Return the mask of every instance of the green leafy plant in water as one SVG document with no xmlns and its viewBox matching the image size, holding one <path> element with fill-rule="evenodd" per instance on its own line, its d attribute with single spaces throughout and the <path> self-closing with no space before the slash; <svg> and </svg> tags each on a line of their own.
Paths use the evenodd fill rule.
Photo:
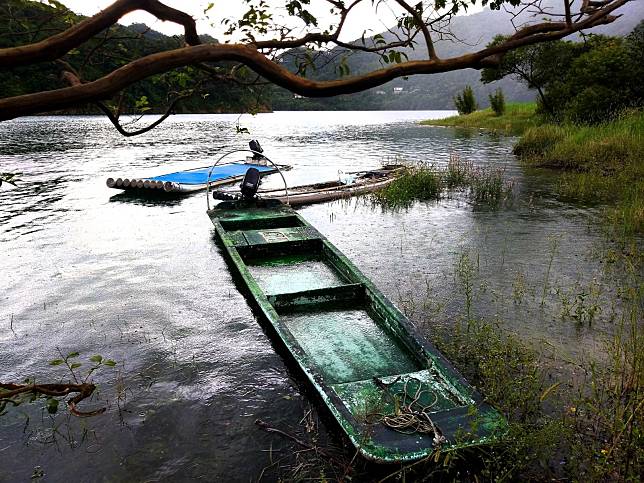
<svg viewBox="0 0 644 483">
<path fill-rule="evenodd" d="M 78 361 L 80 353 L 75 351 L 67 354 L 65 357 L 59 349 L 60 358 L 54 359 L 48 363 L 53 366 L 65 365 L 67 368 L 73 380 L 77 383 L 83 383 L 87 382 L 92 374 L 97 370 L 103 366 L 110 367 L 116 366 L 116 362 L 111 359 L 104 359 L 103 356 L 97 354 L 89 357 L 88 360 L 91 364 L 87 365 L 84 374 L 79 374 L 77 370 L 83 366 L 83 363 Z"/>
<path fill-rule="evenodd" d="M 443 175 L 444 184 L 449 189 L 453 189 L 467 186 L 469 183 L 470 175 L 473 170 L 473 163 L 461 160 L 459 156 L 452 153 L 449 160 L 446 171 Z"/>
<path fill-rule="evenodd" d="M 389 207 L 406 207 L 410 205 L 413 200 L 438 200 L 441 196 L 443 185 L 441 177 L 432 167 L 426 166 L 421 166 L 416 168 L 410 168 L 386 187 L 373 195 L 374 200 Z"/>
<path fill-rule="evenodd" d="M 92 394 L 96 386 L 90 382 L 90 378 L 100 367 L 116 367 L 116 362 L 111 359 L 105 359 L 100 355 L 94 355 L 88 358 L 89 363 L 83 372 L 78 370 L 85 364 L 79 361 L 80 353 L 75 351 L 65 355 L 58 349 L 60 357 L 48 362 L 53 366 L 65 366 L 73 382 L 67 383 L 48 384 L 37 382 L 33 379 L 25 379 L 22 384 L 10 384 L 0 383 L 0 415 L 4 414 L 8 405 L 17 406 L 25 402 L 33 402 L 40 399 L 46 400 L 45 407 L 50 414 L 54 414 L 58 411 L 59 405 L 58 397 L 64 397 L 73 393 L 79 394 L 68 402 L 71 412 L 80 416 L 88 416 L 103 413 L 104 409 L 88 412 L 82 412 L 76 409 L 76 404 Z"/>
<path fill-rule="evenodd" d="M 461 188 L 469 188 L 469 197 L 475 201 L 496 204 L 501 200 L 509 198 L 513 191 L 513 182 L 504 179 L 504 171 L 499 169 L 483 169 L 475 167 L 471 162 L 463 161 L 456 155 L 452 154 L 446 168 L 438 168 L 432 165 L 423 164 L 410 168 L 386 187 L 372 195 L 371 200 L 390 208 L 409 207 L 414 200 L 424 201 L 439 200 L 446 190 L 453 190 Z"/>
<path fill-rule="evenodd" d="M 558 397 L 559 382 L 552 383 L 540 363 L 538 354 L 526 347 L 514 336 L 504 334 L 498 325 L 474 319 L 465 324 L 459 323 L 449 330 L 434 332 L 433 340 L 441 352 L 451 361 L 469 381 L 482 390 L 487 401 L 494 405 L 508 419 L 508 425 L 498 436 L 498 442 L 486 448 L 478 448 L 470 453 L 466 467 L 478 464 L 478 480 L 473 477 L 473 481 L 502 481 L 531 480 L 541 480 L 549 474 L 549 461 L 560 451 L 569 437 L 569 428 L 563 420 L 544 414 L 544 404 Z M 465 429 L 461 436 L 466 439 L 468 433 Z"/>
</svg>

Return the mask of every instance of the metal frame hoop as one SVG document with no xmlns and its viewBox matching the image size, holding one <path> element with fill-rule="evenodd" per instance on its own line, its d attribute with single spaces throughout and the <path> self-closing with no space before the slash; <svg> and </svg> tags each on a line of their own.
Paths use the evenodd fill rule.
<svg viewBox="0 0 644 483">
<path fill-rule="evenodd" d="M 207 181 L 207 188 L 206 192 L 207 202 L 207 209 L 210 210 L 210 196 L 211 190 L 210 179 L 212 172 L 217 165 L 226 157 L 232 154 L 243 152 L 256 154 L 261 156 L 269 162 L 276 168 L 282 179 L 284 183 L 285 190 L 286 196 L 286 204 L 289 205 L 290 204 L 289 199 L 288 188 L 287 183 L 283 174 L 278 165 L 266 156 L 259 152 L 249 149 L 235 149 L 227 152 L 223 154 L 217 159 L 208 172 Z"/>
</svg>

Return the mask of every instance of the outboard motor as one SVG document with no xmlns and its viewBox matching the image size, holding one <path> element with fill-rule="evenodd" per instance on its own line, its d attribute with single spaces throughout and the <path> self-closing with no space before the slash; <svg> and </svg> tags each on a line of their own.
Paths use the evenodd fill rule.
<svg viewBox="0 0 644 483">
<path fill-rule="evenodd" d="M 259 170 L 255 168 L 249 168 L 246 172 L 243 180 L 241 185 L 241 189 L 242 199 L 248 200 L 254 198 L 258 190 L 260 183 L 261 179 Z"/>
<path fill-rule="evenodd" d="M 263 157 L 259 154 L 256 153 L 263 153 L 263 149 L 260 144 L 258 140 L 252 140 L 249 142 L 249 146 L 250 150 L 257 152 L 253 154 L 253 159 L 257 160 L 262 158 Z"/>
</svg>

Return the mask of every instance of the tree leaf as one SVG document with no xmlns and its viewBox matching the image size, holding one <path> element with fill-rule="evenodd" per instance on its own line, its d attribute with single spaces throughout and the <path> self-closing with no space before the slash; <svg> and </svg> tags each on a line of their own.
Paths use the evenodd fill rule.
<svg viewBox="0 0 644 483">
<path fill-rule="evenodd" d="M 97 363 L 101 363 L 103 359 L 104 358 L 100 355 L 95 355 L 90 357 L 90 361 Z"/>
</svg>

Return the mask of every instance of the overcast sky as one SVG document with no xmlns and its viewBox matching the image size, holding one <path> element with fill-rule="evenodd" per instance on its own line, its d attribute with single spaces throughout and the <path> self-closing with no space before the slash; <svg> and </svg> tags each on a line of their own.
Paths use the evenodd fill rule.
<svg viewBox="0 0 644 483">
<path fill-rule="evenodd" d="M 198 21 L 198 33 L 207 33 L 217 38 L 222 38 L 224 29 L 221 25 L 221 20 L 226 17 L 239 19 L 247 8 L 241 0 L 214 0 L 214 7 L 209 13 L 210 20 L 204 18 L 204 9 L 209 2 L 208 0 L 165 0 L 163 3 L 188 13 Z M 360 37 L 366 29 L 369 36 L 384 31 L 386 27 L 395 24 L 394 15 L 389 9 L 381 7 L 376 14 L 369 0 L 353 9 L 343 29 L 342 40 L 353 40 Z M 135 12 L 128 15 L 120 21 L 125 24 L 138 23 L 144 23 L 156 30 L 168 34 L 179 34 L 184 31 L 181 27 L 169 22 L 162 22 L 144 12 Z M 63 0 L 64 4 L 77 13 L 89 16 L 94 14 L 111 4 L 115 0 Z M 324 28 L 334 19 L 329 13 L 329 4 L 321 1 L 312 0 L 309 10 L 320 20 L 320 27 Z M 269 4 L 284 6 L 284 0 L 267 0 Z M 468 10 L 469 14 L 481 9 L 477 8 Z"/>
</svg>

